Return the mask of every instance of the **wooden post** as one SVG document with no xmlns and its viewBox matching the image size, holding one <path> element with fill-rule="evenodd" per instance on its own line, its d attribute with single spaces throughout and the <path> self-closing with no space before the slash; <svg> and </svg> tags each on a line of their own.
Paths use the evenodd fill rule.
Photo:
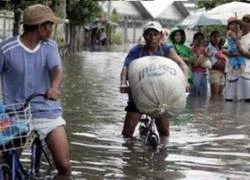
<svg viewBox="0 0 250 180">
<path fill-rule="evenodd" d="M 136 43 L 136 19 L 134 19 L 133 28 L 133 43 Z"/>
<path fill-rule="evenodd" d="M 124 21 L 124 43 L 127 43 L 127 35 L 128 23 L 126 18 Z"/>
<path fill-rule="evenodd" d="M 4 12 L 3 21 L 3 40 L 6 39 L 6 12 Z"/>
</svg>

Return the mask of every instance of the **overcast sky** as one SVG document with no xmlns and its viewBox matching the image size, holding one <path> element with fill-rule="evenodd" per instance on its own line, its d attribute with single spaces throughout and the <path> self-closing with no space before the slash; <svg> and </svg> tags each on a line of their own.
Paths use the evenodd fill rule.
<svg viewBox="0 0 250 180">
<path fill-rule="evenodd" d="M 165 8 L 173 2 L 176 0 L 154 0 L 152 1 L 141 1 L 144 6 L 148 9 L 151 14 L 155 17 L 161 13 Z M 185 1 L 187 0 L 182 0 Z"/>
</svg>

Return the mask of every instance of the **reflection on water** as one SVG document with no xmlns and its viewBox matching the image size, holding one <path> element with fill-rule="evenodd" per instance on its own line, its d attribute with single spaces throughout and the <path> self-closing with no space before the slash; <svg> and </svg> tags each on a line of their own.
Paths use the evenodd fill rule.
<svg viewBox="0 0 250 180">
<path fill-rule="evenodd" d="M 64 60 L 65 75 L 62 90 L 62 101 L 64 109 L 64 116 L 67 121 L 67 131 L 69 135 L 72 167 L 75 178 L 98 179 L 178 179 L 249 179 L 250 173 L 250 146 L 249 133 L 250 125 L 249 121 L 250 117 L 250 103 L 238 102 L 240 103 L 225 102 L 217 99 L 209 99 L 189 98 L 186 112 L 180 116 L 171 120 L 171 134 L 167 142 L 166 147 L 162 147 L 155 152 L 149 148 L 145 146 L 143 142 L 136 138 L 132 140 L 122 138 L 121 131 L 123 124 L 123 119 L 125 114 L 123 110 L 126 104 L 127 96 L 119 93 L 118 89 L 119 83 L 119 75 L 123 60 L 126 54 L 122 52 L 84 52 Z"/>
</svg>

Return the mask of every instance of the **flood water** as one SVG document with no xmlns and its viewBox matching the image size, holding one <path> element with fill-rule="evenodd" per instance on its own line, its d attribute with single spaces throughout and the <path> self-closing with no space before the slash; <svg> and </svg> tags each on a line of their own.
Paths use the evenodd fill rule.
<svg viewBox="0 0 250 180">
<path fill-rule="evenodd" d="M 250 179 L 250 103 L 240 102 L 237 103 L 227 102 L 217 99 L 193 99 L 189 98 L 186 112 L 177 118 L 171 120 L 170 127 L 170 138 L 165 142 L 165 146 L 155 151 L 146 146 L 143 142 L 136 138 L 132 140 L 123 138 L 121 132 L 123 125 L 123 120 L 125 115 L 124 108 L 126 106 L 127 96 L 119 93 L 119 76 L 123 60 L 126 54 L 125 52 L 88 52 L 86 51 L 67 58 L 63 60 L 64 68 L 64 80 L 61 93 L 64 116 L 67 121 L 67 131 L 70 143 L 71 162 L 73 171 L 74 179 L 157 179 L 161 180 L 188 179 L 192 180 L 196 179 L 207 180 L 245 180 Z"/>
</svg>

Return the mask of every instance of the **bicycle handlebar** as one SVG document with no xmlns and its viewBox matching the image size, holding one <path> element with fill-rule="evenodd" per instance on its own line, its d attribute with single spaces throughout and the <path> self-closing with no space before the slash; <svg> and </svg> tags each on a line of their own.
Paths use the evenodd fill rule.
<svg viewBox="0 0 250 180">
<path fill-rule="evenodd" d="M 23 106 L 24 110 L 27 106 L 28 108 L 28 106 L 32 100 L 36 97 L 40 96 L 46 98 L 46 94 L 42 93 L 34 93 L 30 95 L 26 100 L 24 104 L 24 108 Z"/>
<path fill-rule="evenodd" d="M 22 111 L 26 109 L 34 98 L 40 96 L 46 98 L 46 94 L 44 93 L 34 93 L 30 95 L 25 101 L 23 105 L 20 109 L 15 109 L 15 111 Z M 5 113 L 12 113 L 13 111 L 13 109 L 8 109 L 10 110 L 5 110 Z"/>
</svg>

